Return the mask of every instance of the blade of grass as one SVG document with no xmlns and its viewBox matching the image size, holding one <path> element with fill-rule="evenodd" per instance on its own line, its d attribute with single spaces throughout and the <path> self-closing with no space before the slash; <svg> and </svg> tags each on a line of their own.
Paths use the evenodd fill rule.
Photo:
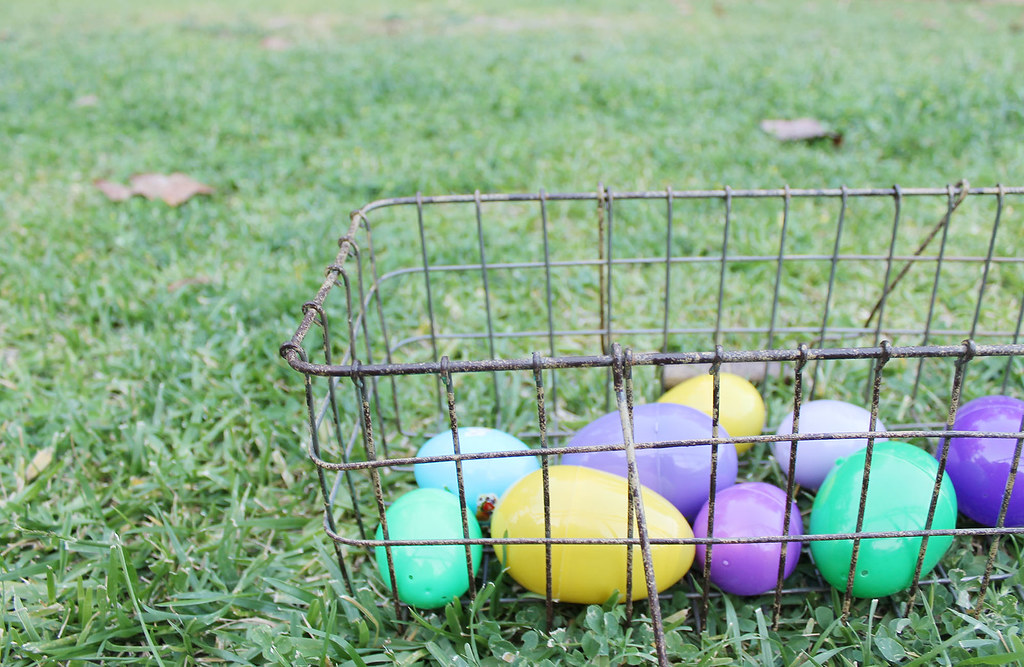
<svg viewBox="0 0 1024 667">
<path fill-rule="evenodd" d="M 958 665 L 1003 665 L 1012 663 L 1017 665 L 1024 664 L 1024 651 L 1014 651 L 1016 652 L 998 655 L 980 656 L 963 660 L 958 663 Z"/>
<path fill-rule="evenodd" d="M 808 655 L 808 659 L 816 665 L 827 665 L 831 659 L 844 651 L 849 650 L 851 647 L 836 647 L 817 654 L 812 657 Z"/>
<path fill-rule="evenodd" d="M 874 619 L 878 601 L 876 597 L 871 600 L 867 620 L 867 629 L 864 637 L 863 646 L 863 656 L 862 660 L 864 665 L 870 665 L 874 663 L 874 657 L 872 653 L 873 629 Z"/>
<path fill-rule="evenodd" d="M 367 665 L 354 646 L 344 639 L 340 637 L 335 637 L 334 641 L 340 644 L 343 649 L 356 666 L 357 667 L 366 667 Z"/>
<path fill-rule="evenodd" d="M 768 629 L 762 609 L 759 607 L 755 609 L 755 615 L 758 631 L 758 641 L 761 655 L 760 660 L 760 665 L 774 665 L 773 651 L 771 645 L 771 641 L 768 634 Z"/>
<path fill-rule="evenodd" d="M 726 635 L 737 659 L 746 656 L 742 646 L 742 640 L 738 618 L 733 604 L 729 596 L 725 596 L 721 599 L 724 600 L 726 621 Z"/>
<path fill-rule="evenodd" d="M 114 543 L 111 547 L 118 556 L 124 577 L 124 582 L 130 598 L 139 625 L 146 640 L 147 645 L 156 663 L 162 667 L 164 663 L 150 635 L 149 630 L 144 620 L 140 603 L 136 595 L 134 585 L 133 574 L 129 572 L 129 566 L 125 558 L 122 543 L 117 533 L 112 533 L 112 540 Z"/>
</svg>

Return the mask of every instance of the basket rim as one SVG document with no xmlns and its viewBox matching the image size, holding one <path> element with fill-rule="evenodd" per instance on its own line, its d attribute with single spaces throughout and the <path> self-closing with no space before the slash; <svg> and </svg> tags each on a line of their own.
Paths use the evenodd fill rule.
<svg viewBox="0 0 1024 667">
<path fill-rule="evenodd" d="M 436 362 L 362 364 L 357 358 L 348 364 L 311 363 L 305 359 L 302 349 L 291 341 L 282 346 L 281 354 L 293 369 L 307 375 L 327 377 L 350 377 L 356 379 L 364 377 L 514 371 L 531 371 L 576 368 L 611 368 L 623 362 L 631 366 L 661 366 L 707 364 L 794 362 L 863 359 L 1006 357 L 1024 355 L 1024 343 L 979 344 L 970 338 L 959 345 L 934 345 L 894 346 L 884 339 L 880 345 L 867 347 L 809 347 L 805 344 L 792 348 L 777 348 L 761 350 L 726 350 L 683 352 L 636 352 L 624 349 L 626 359 L 620 360 L 614 355 L 547 356 L 536 353 L 530 357 L 465 360 L 451 360 L 446 355 Z"/>
<path fill-rule="evenodd" d="M 542 188 L 535 192 L 454 194 L 424 196 L 420 191 L 416 195 L 376 199 L 351 212 L 349 229 L 338 239 L 339 251 L 333 263 L 328 265 L 325 278 L 313 299 L 302 304 L 303 317 L 292 336 L 280 346 L 279 353 L 293 369 L 307 375 L 334 377 L 405 375 L 594 367 L 610 367 L 614 364 L 612 355 L 545 356 L 534 353 L 532 358 L 506 359 L 501 358 L 453 361 L 444 356 L 436 362 L 363 364 L 356 358 L 345 364 L 310 363 L 301 344 L 314 323 L 327 321 L 323 306 L 329 292 L 336 285 L 350 286 L 344 268 L 351 255 L 358 255 L 360 250 L 354 239 L 360 227 L 368 224 L 367 213 L 389 207 L 414 205 L 418 208 L 428 205 L 467 203 L 574 201 L 608 202 L 616 200 L 722 199 L 810 198 L 889 197 L 947 196 L 951 202 L 971 195 L 994 196 L 1001 202 L 1006 195 L 1024 195 L 1024 185 L 971 187 L 965 180 L 942 187 L 903 187 L 897 184 L 886 188 L 861 187 L 793 188 L 734 189 L 727 185 L 720 189 L 694 189 L 632 190 L 614 191 L 600 183 L 595 191 L 549 192 Z M 682 364 L 848 359 L 877 359 L 886 354 L 893 357 L 951 357 L 967 354 L 982 356 L 1017 356 L 1024 353 L 1024 345 L 979 345 L 969 339 L 959 346 L 892 346 L 879 339 L 880 347 L 826 347 L 786 349 L 740 350 L 721 352 L 631 353 L 631 364 L 660 366 Z M 964 352 L 969 345 L 975 353 Z"/>
</svg>

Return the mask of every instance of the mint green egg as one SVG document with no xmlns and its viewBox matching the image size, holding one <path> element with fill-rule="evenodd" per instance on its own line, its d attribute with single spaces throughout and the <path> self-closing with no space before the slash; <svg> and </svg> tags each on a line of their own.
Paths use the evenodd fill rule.
<svg viewBox="0 0 1024 667">
<path fill-rule="evenodd" d="M 862 532 L 886 532 L 924 530 L 939 463 L 927 452 L 908 443 L 888 441 L 875 443 L 873 450 Z M 921 537 L 861 539 L 854 575 L 853 595 L 859 597 L 883 597 L 907 589 L 912 583 L 922 541 Z M 860 450 L 841 461 L 829 474 L 818 491 L 811 512 L 808 534 L 834 534 L 855 532 L 867 450 Z M 852 558 L 853 540 L 811 541 L 811 553 L 822 576 L 835 588 L 845 591 Z M 931 529 L 953 529 L 956 525 L 958 503 L 950 477 L 944 471 Z M 952 543 L 953 536 L 931 536 L 928 541 L 921 571 L 922 578 L 935 567 Z"/>
<path fill-rule="evenodd" d="M 450 545 L 398 546 L 390 547 L 397 583 L 399 600 L 409 605 L 426 609 L 438 608 L 466 593 L 469 587 L 465 548 L 462 544 Z M 464 538 L 460 501 L 456 495 L 439 489 L 425 488 L 411 491 L 398 498 L 386 512 L 390 540 L 439 540 Z M 391 591 L 391 579 L 389 575 L 386 550 L 382 545 L 375 548 L 377 566 L 387 589 Z M 481 538 L 481 530 L 471 508 L 468 517 L 470 539 Z M 482 554 L 481 545 L 470 545 L 474 577 L 479 568 Z M 375 539 L 383 540 L 382 526 L 378 526 Z"/>
</svg>

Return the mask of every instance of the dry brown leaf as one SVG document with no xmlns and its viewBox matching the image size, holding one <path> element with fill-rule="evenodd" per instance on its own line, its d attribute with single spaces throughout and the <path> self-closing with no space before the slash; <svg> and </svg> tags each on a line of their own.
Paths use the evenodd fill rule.
<svg viewBox="0 0 1024 667">
<path fill-rule="evenodd" d="M 98 105 L 99 99 L 97 95 L 93 94 L 87 94 L 77 98 L 72 102 L 72 106 L 77 108 L 86 107 L 94 107 Z"/>
<path fill-rule="evenodd" d="M 811 118 L 797 118 L 795 119 L 770 119 L 761 121 L 761 129 L 783 141 L 795 141 L 821 138 L 828 135 L 828 129 L 818 120 Z"/>
<path fill-rule="evenodd" d="M 41 474 L 43 470 L 50 465 L 54 456 L 54 447 L 47 447 L 37 452 L 25 471 L 24 479 L 26 483 L 30 482 Z"/>
<path fill-rule="evenodd" d="M 169 175 L 154 173 L 135 174 L 130 179 L 131 187 L 133 194 L 140 194 L 150 200 L 160 199 L 171 206 L 177 206 L 200 194 L 211 194 L 215 191 L 211 187 L 199 182 L 184 174 L 177 172 Z"/>
<path fill-rule="evenodd" d="M 117 202 L 126 200 L 133 195 L 132 189 L 122 184 L 100 179 L 94 181 L 94 186 L 102 192 L 109 200 Z"/>
<path fill-rule="evenodd" d="M 131 176 L 129 180 L 133 194 L 139 194 L 150 200 L 160 199 L 165 191 L 168 187 L 169 180 L 169 176 L 159 173 L 143 173 Z"/>
<path fill-rule="evenodd" d="M 172 174 L 148 173 L 132 175 L 129 186 L 101 179 L 94 181 L 94 185 L 112 201 L 123 201 L 136 194 L 141 195 L 150 200 L 160 199 L 171 206 L 177 206 L 200 194 L 213 194 L 214 188 L 199 182 L 184 174 L 176 172 Z"/>
<path fill-rule="evenodd" d="M 269 36 L 260 41 L 261 48 L 270 51 L 285 51 L 291 48 L 292 44 L 288 39 L 278 36 Z"/>
<path fill-rule="evenodd" d="M 214 189 L 207 185 L 197 181 L 182 173 L 173 173 L 169 178 L 168 190 L 163 194 L 163 200 L 171 206 L 177 206 L 197 195 L 210 195 L 214 193 Z"/>
<path fill-rule="evenodd" d="M 819 120 L 807 117 L 792 119 L 770 119 L 762 120 L 760 124 L 761 129 L 781 141 L 810 141 L 827 138 L 838 146 L 842 141 L 842 134 L 830 130 Z"/>
<path fill-rule="evenodd" d="M 168 292 L 174 292 L 183 287 L 191 285 L 203 285 L 212 283 L 212 278 L 208 276 L 197 276 L 195 277 L 186 278 L 174 281 L 168 284 L 167 288 Z"/>
</svg>

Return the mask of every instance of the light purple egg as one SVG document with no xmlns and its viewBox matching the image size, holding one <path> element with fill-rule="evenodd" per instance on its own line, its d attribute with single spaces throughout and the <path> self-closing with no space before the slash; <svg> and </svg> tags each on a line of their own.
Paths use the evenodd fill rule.
<svg viewBox="0 0 1024 667">
<path fill-rule="evenodd" d="M 729 538 L 782 536 L 787 496 L 785 491 L 771 484 L 756 482 L 736 484 L 716 493 L 713 538 Z M 781 542 L 768 543 L 720 544 L 713 545 L 710 579 L 724 591 L 739 595 L 758 595 L 773 590 L 776 586 L 782 549 Z M 787 542 L 783 577 L 788 577 L 796 568 L 801 552 L 801 542 Z M 709 504 L 706 502 L 694 520 L 693 530 L 696 537 L 708 537 Z M 797 505 L 792 502 L 788 535 L 799 536 L 803 534 L 803 523 Z M 701 544 L 696 547 L 695 566 L 703 568 L 707 547 Z"/>
<path fill-rule="evenodd" d="M 960 512 L 981 524 L 992 527 L 996 526 L 1017 442 L 1016 438 L 987 438 L 966 437 L 950 439 L 946 470 L 955 489 Z M 985 432 L 1019 432 L 1024 411 L 1024 401 L 1003 395 L 979 397 L 963 405 L 957 412 L 953 430 Z M 1024 526 L 1024 459 L 1019 464 L 1004 522 L 1004 526 Z"/>
<path fill-rule="evenodd" d="M 868 446 L 866 438 L 803 440 L 798 443 L 794 478 L 796 482 L 804 487 L 815 490 L 819 487 L 839 459 L 844 458 Z M 823 433 L 866 432 L 870 430 L 870 412 L 862 407 L 843 401 L 825 399 L 806 402 L 800 408 L 799 433 Z M 784 474 L 789 473 L 791 441 L 773 442 L 773 453 Z M 782 421 L 777 430 L 776 435 L 792 435 L 793 415 L 791 411 Z M 875 431 L 887 430 L 881 420 L 877 418 Z M 880 438 L 874 442 L 881 442 L 885 440 Z"/>
<path fill-rule="evenodd" d="M 709 496 L 710 488 L 712 448 L 709 444 L 651 449 L 638 449 L 635 453 L 640 484 L 667 498 L 688 520 L 693 518 Z M 709 440 L 712 436 L 712 421 L 709 416 L 693 408 L 671 403 L 653 403 L 634 406 L 634 443 L 651 443 L 687 440 Z M 570 442 L 570 446 L 614 445 L 624 443 L 618 411 L 602 416 L 577 432 Z M 627 477 L 627 462 L 625 450 L 564 454 L 562 464 L 589 467 Z M 718 447 L 716 475 L 716 488 L 721 489 L 733 485 L 737 475 L 738 461 L 735 445 L 723 444 Z M 718 437 L 727 438 L 725 430 L 720 427 Z"/>
</svg>

